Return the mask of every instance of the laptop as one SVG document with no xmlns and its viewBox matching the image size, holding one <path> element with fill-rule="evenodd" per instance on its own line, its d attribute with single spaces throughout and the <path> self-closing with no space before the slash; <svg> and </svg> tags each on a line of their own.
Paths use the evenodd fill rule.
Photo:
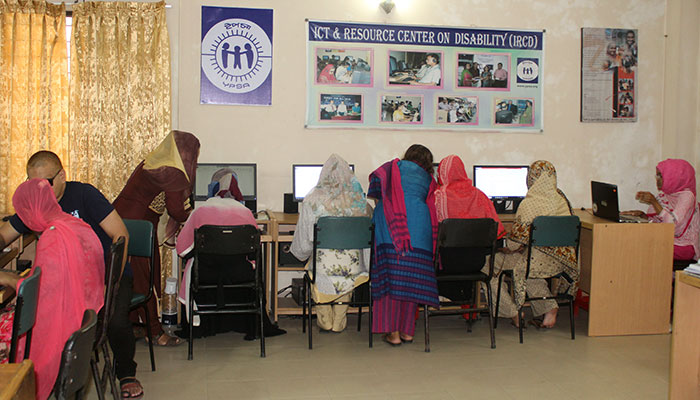
<svg viewBox="0 0 700 400">
<path fill-rule="evenodd" d="M 602 218 L 617 222 L 634 223 L 645 223 L 649 222 L 647 218 L 628 215 L 620 215 L 619 211 L 618 192 L 617 185 L 594 181 L 591 181 L 591 190 L 594 215 Z"/>
</svg>

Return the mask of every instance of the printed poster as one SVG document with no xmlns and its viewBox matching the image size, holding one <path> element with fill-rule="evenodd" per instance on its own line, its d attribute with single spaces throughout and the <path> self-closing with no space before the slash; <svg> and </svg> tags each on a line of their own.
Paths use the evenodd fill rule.
<svg viewBox="0 0 700 400">
<path fill-rule="evenodd" d="M 232 8 L 203 6 L 202 11 L 200 104 L 271 105 L 272 85 L 272 41 L 273 11 L 269 9 Z"/>
<path fill-rule="evenodd" d="M 537 132 L 542 131 L 543 67 L 543 31 L 492 29 L 481 29 L 403 25 L 390 25 L 307 21 L 307 105 L 306 126 L 313 128 L 337 128 L 510 131 Z"/>
<path fill-rule="evenodd" d="M 636 73 L 638 62 L 638 33 L 635 29 L 591 28 L 582 28 L 581 91 L 581 122 L 636 122 L 638 113 L 637 106 L 639 102 L 636 94 L 637 90 Z"/>
</svg>

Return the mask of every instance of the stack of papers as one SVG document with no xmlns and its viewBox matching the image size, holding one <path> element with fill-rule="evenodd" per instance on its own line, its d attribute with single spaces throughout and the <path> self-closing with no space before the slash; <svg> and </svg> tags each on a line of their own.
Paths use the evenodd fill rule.
<svg viewBox="0 0 700 400">
<path fill-rule="evenodd" d="M 694 263 L 696 264 L 691 264 L 683 270 L 688 274 L 699 278 L 700 278 L 700 263 Z"/>
</svg>

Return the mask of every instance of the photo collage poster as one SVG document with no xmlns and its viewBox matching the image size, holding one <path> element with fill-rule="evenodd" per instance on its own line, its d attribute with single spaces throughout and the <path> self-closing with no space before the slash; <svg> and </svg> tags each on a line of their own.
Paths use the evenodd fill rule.
<svg viewBox="0 0 700 400">
<path fill-rule="evenodd" d="M 367 24 L 318 21 L 307 21 L 307 103 L 306 126 L 310 128 L 343 128 L 498 131 L 542 132 L 543 68 L 544 31 Z"/>
<path fill-rule="evenodd" d="M 638 33 L 636 29 L 590 28 L 582 28 L 581 92 L 581 122 L 636 122 L 638 113 L 637 83 L 636 74 L 638 62 Z"/>
</svg>

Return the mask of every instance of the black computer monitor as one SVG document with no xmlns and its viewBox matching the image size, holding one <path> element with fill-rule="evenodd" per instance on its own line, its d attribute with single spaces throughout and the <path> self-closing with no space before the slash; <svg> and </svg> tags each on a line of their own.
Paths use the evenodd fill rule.
<svg viewBox="0 0 700 400">
<path fill-rule="evenodd" d="M 527 184 L 528 166 L 500 165 L 473 165 L 473 184 L 491 199 L 504 200 L 516 200 L 524 198 L 528 192 Z"/>
<path fill-rule="evenodd" d="M 293 189 L 294 200 L 299 202 L 303 200 L 306 195 L 315 187 L 319 179 L 323 165 L 321 164 L 293 164 L 292 167 Z M 354 165 L 350 163 L 350 168 L 354 173 Z"/>
<path fill-rule="evenodd" d="M 238 176 L 238 185 L 244 200 L 248 201 L 257 199 L 257 169 L 256 164 L 252 163 L 198 163 L 197 166 L 195 184 L 195 200 L 202 201 L 207 199 L 208 193 L 208 187 L 211 181 L 212 175 L 219 170 L 225 168 L 231 169 Z"/>
</svg>

